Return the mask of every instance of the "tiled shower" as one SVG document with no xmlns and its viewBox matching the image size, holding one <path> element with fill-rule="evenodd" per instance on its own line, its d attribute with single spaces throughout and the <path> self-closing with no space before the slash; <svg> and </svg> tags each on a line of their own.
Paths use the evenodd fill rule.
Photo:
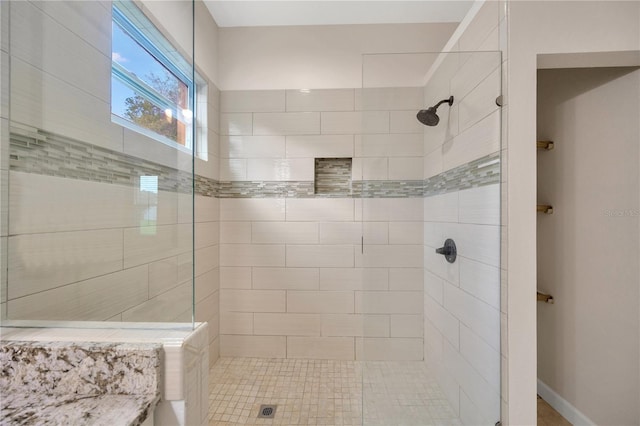
<svg viewBox="0 0 640 426">
<path fill-rule="evenodd" d="M 242 182 L 244 186 L 220 199 L 221 333 L 221 356 L 256 356 L 286 358 L 364 359 L 367 352 L 376 351 L 375 359 L 422 359 L 422 203 L 421 194 L 423 138 L 421 126 L 413 117 L 422 102 L 423 88 L 377 88 L 375 94 L 358 89 L 345 89 L 221 92 L 221 181 Z M 317 158 L 352 160 L 347 186 L 324 194 L 313 189 Z M 279 186 L 281 193 L 272 195 L 261 191 L 265 185 Z M 374 185 L 382 188 L 373 198 L 362 198 Z M 369 94 L 376 96 L 377 105 L 367 102 Z M 363 253 L 363 238 L 368 250 Z M 405 193 L 407 185 L 414 193 Z"/>
<path fill-rule="evenodd" d="M 237 366 L 280 371 L 268 380 L 277 381 L 295 372 L 351 371 L 344 397 L 355 407 L 350 423 L 385 424 L 383 401 L 390 399 L 387 415 L 396 416 L 405 405 L 416 408 L 406 418 L 492 425 L 501 418 L 501 309 L 501 111 L 496 102 L 501 90 L 500 24 L 497 6 L 487 3 L 462 52 L 401 55 L 393 59 L 404 66 L 419 56 L 421 80 L 378 80 L 376 63 L 389 63 L 392 55 L 364 55 L 362 87 L 225 90 L 216 86 L 217 67 L 212 66 L 206 31 L 195 35 L 196 70 L 199 80 L 192 151 L 162 143 L 110 119 L 111 9 L 107 2 L 3 2 L 2 19 L 11 19 L 10 37 L 2 37 L 2 188 L 2 274 L 2 320 L 15 320 L 209 323 L 207 342 L 213 374 L 210 389 L 220 391 L 214 378 L 229 380 L 219 369 Z M 143 2 L 142 10 L 157 26 L 167 25 L 170 42 L 189 57 L 193 24 L 177 3 Z M 441 123 L 427 128 L 416 120 L 416 112 L 453 94 L 456 100 L 450 109 L 439 108 Z M 458 261 L 450 265 L 434 251 L 452 237 L 458 246 Z M 235 423 L 247 425 L 257 402 L 247 402 Z M 291 397 L 290 407 L 283 402 L 281 413 L 293 413 L 298 399 Z M 420 403 L 408 396 L 413 388 L 427 395 Z M 426 401 L 446 408 L 429 412 Z M 64 41 L 39 46 L 45 38 Z M 402 388 L 398 376 L 415 387 Z M 205 14 L 204 5 L 195 2 L 196 9 Z"/>
</svg>

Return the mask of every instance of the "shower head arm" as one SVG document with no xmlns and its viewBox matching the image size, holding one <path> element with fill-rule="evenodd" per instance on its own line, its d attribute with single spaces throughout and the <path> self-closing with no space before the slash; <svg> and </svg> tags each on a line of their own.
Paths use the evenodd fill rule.
<svg viewBox="0 0 640 426">
<path fill-rule="evenodd" d="M 450 107 L 453 104 L 454 98 L 455 97 L 451 96 L 447 99 L 441 100 L 441 101 L 437 103 L 434 107 L 431 107 L 435 110 L 437 110 L 437 109 L 440 105 L 444 103 L 448 103 Z"/>
</svg>

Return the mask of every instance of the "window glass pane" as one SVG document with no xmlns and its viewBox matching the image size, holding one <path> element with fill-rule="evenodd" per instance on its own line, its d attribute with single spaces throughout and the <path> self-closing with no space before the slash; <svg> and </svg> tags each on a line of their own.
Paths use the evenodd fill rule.
<svg viewBox="0 0 640 426">
<path fill-rule="evenodd" d="M 112 78 L 112 113 L 120 117 L 158 134 L 166 137 L 182 145 L 186 145 L 186 125 L 175 118 L 171 110 L 166 110 L 159 106 L 154 104 L 149 100 L 133 90 L 116 78 Z"/>
<path fill-rule="evenodd" d="M 112 25 L 113 40 L 112 38 L 112 60 L 120 65 L 153 88 L 161 95 L 165 97 L 183 109 L 188 108 L 188 88 L 186 84 L 181 81 L 125 32 L 114 22 Z"/>
</svg>

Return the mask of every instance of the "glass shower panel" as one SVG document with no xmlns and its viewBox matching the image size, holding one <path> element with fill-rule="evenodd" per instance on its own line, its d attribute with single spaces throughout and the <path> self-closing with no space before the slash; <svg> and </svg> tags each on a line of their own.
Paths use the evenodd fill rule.
<svg viewBox="0 0 640 426">
<path fill-rule="evenodd" d="M 363 55 L 363 86 L 360 98 L 364 132 L 355 145 L 362 166 L 361 197 L 362 201 L 363 243 L 357 262 L 363 269 L 363 289 L 356 301 L 356 312 L 363 315 L 364 329 L 357 346 L 357 358 L 363 362 L 363 424 L 494 424 L 500 420 L 500 211 L 501 187 L 500 183 L 501 109 L 497 104 L 501 91 L 501 52 L 450 52 L 435 53 Z"/>
<path fill-rule="evenodd" d="M 77 325 L 100 326 L 92 321 L 194 323 L 194 187 L 194 157 L 206 141 L 196 137 L 199 117 L 195 110 L 196 92 L 203 93 L 193 66 L 193 3 L 119 0 L 111 2 L 75 1 L 2 1 L 2 202 L 2 323 L 18 324 L 22 320 L 55 321 L 82 321 Z"/>
</svg>

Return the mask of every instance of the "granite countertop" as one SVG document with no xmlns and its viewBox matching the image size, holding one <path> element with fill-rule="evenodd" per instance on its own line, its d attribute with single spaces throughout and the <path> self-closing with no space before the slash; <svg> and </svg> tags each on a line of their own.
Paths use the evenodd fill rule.
<svg viewBox="0 0 640 426">
<path fill-rule="evenodd" d="M 14 393 L 7 395 L 2 395 L 2 401 L 0 405 L 0 425 L 39 425 L 92 426 L 114 426 L 119 425 L 134 426 L 141 425 L 153 410 L 160 397 L 156 395 L 58 395 Z"/>
<path fill-rule="evenodd" d="M 0 425 L 82 425 L 133 426 L 142 424 L 153 410 L 160 397 L 161 344 L 149 344 L 73 342 L 37 342 L 1 341 L 0 350 Z"/>
</svg>

